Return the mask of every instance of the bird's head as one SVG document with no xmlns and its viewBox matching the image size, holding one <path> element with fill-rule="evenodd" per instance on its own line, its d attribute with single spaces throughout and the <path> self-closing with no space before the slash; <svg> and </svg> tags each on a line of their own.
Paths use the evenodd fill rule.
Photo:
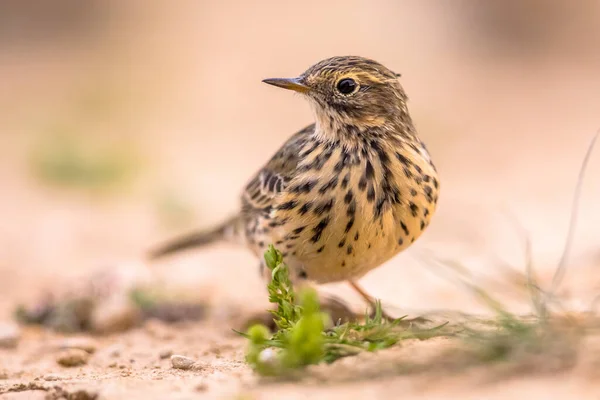
<svg viewBox="0 0 600 400">
<path fill-rule="evenodd" d="M 376 61 L 356 56 L 341 56 L 327 59 L 312 66 L 299 76 L 295 78 L 286 78 L 266 79 L 262 82 L 301 93 L 309 99 L 315 112 L 318 124 L 324 129 L 348 126 L 355 126 L 360 129 L 372 127 L 390 125 L 397 121 L 405 124 L 409 118 L 406 104 L 407 96 L 398 81 L 398 75 Z"/>
</svg>

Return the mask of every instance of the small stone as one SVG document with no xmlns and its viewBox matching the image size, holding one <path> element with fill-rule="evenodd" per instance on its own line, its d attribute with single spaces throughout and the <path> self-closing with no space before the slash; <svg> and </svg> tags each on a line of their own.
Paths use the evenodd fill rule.
<svg viewBox="0 0 600 400">
<path fill-rule="evenodd" d="M 70 349 L 62 351 L 58 356 L 56 360 L 58 364 L 67 367 L 72 367 L 84 365 L 88 362 L 90 355 L 89 353 L 83 350 L 79 349 Z"/>
<path fill-rule="evenodd" d="M 188 370 L 193 368 L 195 364 L 194 360 L 188 357 L 180 355 L 172 355 L 171 357 L 171 361 L 173 368 L 177 369 Z"/>
<path fill-rule="evenodd" d="M 102 302 L 98 304 L 93 313 L 91 319 L 91 327 L 94 332 L 106 334 L 125 331 L 133 327 L 139 323 L 141 319 L 140 313 L 137 307 L 126 297 L 118 296 L 107 301 Z"/>
<path fill-rule="evenodd" d="M 58 381 L 64 379 L 63 377 L 57 374 L 48 374 L 43 377 L 43 379 L 46 381 Z"/>
<path fill-rule="evenodd" d="M 277 358 L 277 354 L 275 350 L 271 348 L 266 348 L 259 353 L 259 362 L 267 364 L 271 364 L 275 363 Z"/>
<path fill-rule="evenodd" d="M 78 349 L 83 350 L 90 354 L 92 354 L 96 351 L 98 346 L 96 342 L 90 338 L 82 337 L 73 337 L 65 340 L 61 343 L 60 348 L 63 349 Z"/>
<path fill-rule="evenodd" d="M 173 352 L 171 350 L 167 349 L 162 351 L 159 353 L 159 358 L 162 359 L 166 359 L 172 356 Z"/>
<path fill-rule="evenodd" d="M 85 390 L 77 390 L 77 391 L 70 393 L 66 396 L 68 399 L 77 400 L 95 400 L 99 397 L 98 393 Z"/>
<path fill-rule="evenodd" d="M 4 380 L 8 379 L 9 376 L 7 372 L 5 371 L 0 370 L 0 380 Z"/>
<path fill-rule="evenodd" d="M 15 348 L 17 345 L 20 338 L 21 333 L 19 327 L 15 324 L 11 322 L 0 322 L 0 348 Z"/>
</svg>

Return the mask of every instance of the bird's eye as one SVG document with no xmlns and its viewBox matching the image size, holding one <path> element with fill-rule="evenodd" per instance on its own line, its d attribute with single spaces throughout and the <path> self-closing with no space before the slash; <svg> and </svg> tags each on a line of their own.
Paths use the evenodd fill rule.
<svg viewBox="0 0 600 400">
<path fill-rule="evenodd" d="M 353 79 L 349 78 L 345 78 L 340 80 L 337 84 L 337 89 L 341 94 L 348 95 L 352 93 L 356 90 L 358 85 Z"/>
</svg>

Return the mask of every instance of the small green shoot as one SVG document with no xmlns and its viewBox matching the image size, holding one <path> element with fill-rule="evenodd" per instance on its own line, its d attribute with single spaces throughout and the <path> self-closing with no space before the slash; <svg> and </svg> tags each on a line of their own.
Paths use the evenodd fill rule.
<svg viewBox="0 0 600 400">
<path fill-rule="evenodd" d="M 266 265 L 272 272 L 272 279 L 268 286 L 269 298 L 270 302 L 276 305 L 277 309 L 272 311 L 277 331 L 272 334 L 265 325 L 253 325 L 244 336 L 250 340 L 246 361 L 261 375 L 280 376 L 308 365 L 324 362 L 331 363 L 343 357 L 351 356 L 366 351 L 371 352 L 391 347 L 405 339 L 425 339 L 431 337 L 444 335 L 440 327 L 419 330 L 400 327 L 401 319 L 389 322 L 383 318 L 381 304 L 377 304 L 375 315 L 371 317 L 366 314 L 364 322 L 349 322 L 326 329 L 331 323 L 329 316 L 320 311 L 320 305 L 316 290 L 304 289 L 297 296 L 290 281 L 287 267 L 280 252 L 271 246 L 265 254 Z"/>
</svg>

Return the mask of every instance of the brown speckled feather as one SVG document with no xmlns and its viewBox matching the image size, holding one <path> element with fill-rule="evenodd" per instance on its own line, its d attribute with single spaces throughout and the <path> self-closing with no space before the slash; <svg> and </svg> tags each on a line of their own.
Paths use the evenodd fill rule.
<svg viewBox="0 0 600 400">
<path fill-rule="evenodd" d="M 314 132 L 315 125 L 311 124 L 291 137 L 259 172 L 254 177 L 246 187 L 242 196 L 242 213 L 248 216 L 271 212 L 270 208 L 278 195 L 285 191 L 289 183 L 294 177 L 298 163 L 300 150 L 308 140 L 310 134 Z"/>
</svg>

